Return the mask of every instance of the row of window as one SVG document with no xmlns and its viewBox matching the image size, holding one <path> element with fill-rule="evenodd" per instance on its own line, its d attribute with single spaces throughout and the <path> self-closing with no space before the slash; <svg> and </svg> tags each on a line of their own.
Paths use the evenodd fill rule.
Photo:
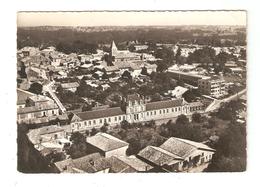
<svg viewBox="0 0 260 187">
<path fill-rule="evenodd" d="M 112 117 L 101 119 L 95 119 L 87 121 L 84 121 L 83 125 L 85 126 L 89 126 L 94 125 L 106 123 L 111 123 L 112 119 L 113 118 L 114 118 L 114 122 L 120 122 L 124 120 L 126 120 L 126 116 L 114 116 L 116 117 Z M 76 123 L 76 126 L 77 124 L 80 129 L 81 127 L 81 123 Z M 74 126 L 72 123 L 72 128 L 74 128 Z"/>
<path fill-rule="evenodd" d="M 170 109 L 161 109 L 163 110 L 159 110 L 159 114 L 163 114 L 168 113 L 170 112 Z M 157 111 L 149 111 L 151 112 L 147 112 L 147 116 L 152 116 L 157 114 Z M 173 112 L 181 111 L 181 107 L 177 107 L 175 108 L 171 108 L 171 112 Z"/>
</svg>

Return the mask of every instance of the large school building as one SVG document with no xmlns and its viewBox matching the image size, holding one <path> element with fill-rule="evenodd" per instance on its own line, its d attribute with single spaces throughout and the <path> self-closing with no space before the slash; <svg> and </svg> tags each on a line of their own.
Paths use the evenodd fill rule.
<svg viewBox="0 0 260 187">
<path fill-rule="evenodd" d="M 89 130 L 89 129 L 102 127 L 104 124 L 115 125 L 119 124 L 125 120 L 131 123 L 135 123 L 144 122 L 152 120 L 170 119 L 178 116 L 182 114 L 189 115 L 195 112 L 202 112 L 204 109 L 202 102 L 196 102 L 188 103 L 183 99 L 178 99 L 162 101 L 146 103 L 144 98 L 137 94 L 128 95 L 124 103 L 123 107 L 117 107 L 104 109 L 100 110 L 80 112 L 74 114 L 71 120 L 71 128 L 72 132 Z"/>
</svg>

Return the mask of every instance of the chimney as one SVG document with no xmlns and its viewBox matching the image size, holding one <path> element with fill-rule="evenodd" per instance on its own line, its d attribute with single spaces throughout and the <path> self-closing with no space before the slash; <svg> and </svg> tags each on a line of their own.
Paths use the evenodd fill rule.
<svg viewBox="0 0 260 187">
<path fill-rule="evenodd" d="M 94 166 L 94 162 L 93 159 L 90 159 L 89 162 L 92 166 Z"/>
</svg>

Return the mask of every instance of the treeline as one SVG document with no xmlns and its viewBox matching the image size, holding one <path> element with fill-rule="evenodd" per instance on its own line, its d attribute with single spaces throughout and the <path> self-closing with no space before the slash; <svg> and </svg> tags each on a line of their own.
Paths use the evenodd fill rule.
<svg viewBox="0 0 260 187">
<path fill-rule="evenodd" d="M 64 44 L 69 44 L 78 43 L 75 41 L 80 41 L 83 43 L 90 44 L 84 47 L 94 47 L 91 45 L 98 44 L 105 44 L 109 43 L 113 40 L 117 43 L 127 41 L 135 41 L 137 40 L 141 43 L 147 42 L 152 43 L 175 43 L 179 42 L 188 44 L 191 43 L 197 44 L 217 46 L 230 45 L 245 45 L 246 39 L 246 34 L 242 32 L 236 34 L 220 36 L 218 35 L 202 35 L 206 32 L 201 30 L 201 34 L 194 36 L 194 32 L 191 30 L 184 30 L 159 28 L 150 28 L 131 30 L 117 30 L 113 31 L 91 32 L 86 32 L 76 31 L 71 29 L 47 30 L 41 30 L 18 28 L 17 33 L 17 45 L 18 49 L 19 49 L 25 46 L 30 46 L 43 47 L 52 45 L 53 46 L 57 46 L 59 43 Z M 78 48 L 75 44 L 75 50 L 80 49 L 81 45 L 80 44 Z M 223 43 L 220 39 L 226 39 L 227 41 Z"/>
</svg>

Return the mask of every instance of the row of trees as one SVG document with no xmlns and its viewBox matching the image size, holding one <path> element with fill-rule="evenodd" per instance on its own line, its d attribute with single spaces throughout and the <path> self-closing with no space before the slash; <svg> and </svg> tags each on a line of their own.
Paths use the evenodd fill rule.
<svg viewBox="0 0 260 187">
<path fill-rule="evenodd" d="M 18 28 L 17 33 L 18 40 L 17 43 L 17 47 L 21 48 L 25 46 L 42 46 L 40 45 L 48 46 L 52 45 L 56 47 L 58 43 L 68 42 L 66 43 L 72 43 L 75 41 L 87 41 L 92 44 L 109 43 L 113 40 L 117 42 L 131 41 L 135 41 L 137 40 L 141 43 L 149 42 L 150 43 L 175 43 L 186 40 L 182 43 L 190 44 L 191 43 L 203 45 L 220 46 L 241 45 L 245 45 L 246 38 L 246 34 L 245 30 L 236 34 L 234 34 L 223 36 L 214 35 L 212 36 L 207 36 L 203 34 L 207 33 L 211 33 L 211 30 L 207 31 L 203 31 L 199 27 L 194 30 L 187 29 L 187 30 L 174 27 L 170 28 L 157 28 L 149 27 L 141 28 L 143 27 L 122 28 L 120 31 L 118 28 L 114 30 L 108 30 L 101 32 L 96 32 L 95 30 L 91 32 L 78 31 L 71 28 L 54 28 L 55 29 L 37 28 Z M 230 39 L 225 42 L 221 42 L 221 39 Z M 194 31 L 199 35 L 194 36 Z"/>
</svg>

